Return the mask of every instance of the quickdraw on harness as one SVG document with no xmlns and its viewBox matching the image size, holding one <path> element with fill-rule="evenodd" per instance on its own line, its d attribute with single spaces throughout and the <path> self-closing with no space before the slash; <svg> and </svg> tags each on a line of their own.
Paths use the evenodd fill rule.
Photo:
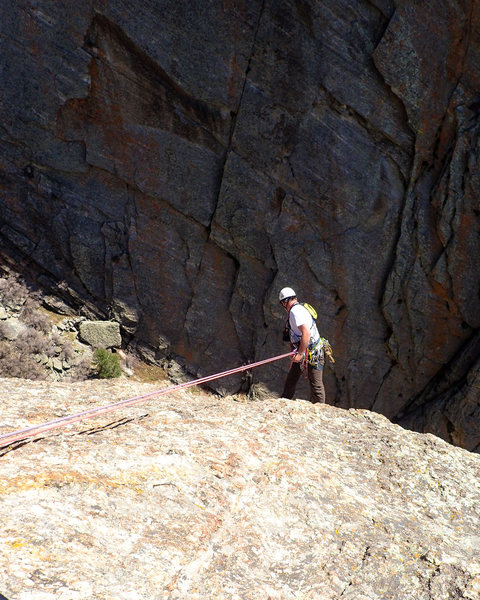
<svg viewBox="0 0 480 600">
<path fill-rule="evenodd" d="M 321 338 L 323 342 L 323 349 L 325 354 L 328 358 L 331 363 L 335 363 L 335 360 L 333 356 L 333 351 L 331 346 L 328 340 L 324 338 Z"/>
<path fill-rule="evenodd" d="M 324 347 L 323 345 L 326 340 L 324 338 L 320 338 L 318 342 L 311 346 L 307 347 L 304 358 L 301 363 L 301 368 L 303 376 L 307 378 L 308 370 L 308 364 L 315 368 L 318 368 L 321 362 L 322 356 L 323 358 Z"/>
</svg>

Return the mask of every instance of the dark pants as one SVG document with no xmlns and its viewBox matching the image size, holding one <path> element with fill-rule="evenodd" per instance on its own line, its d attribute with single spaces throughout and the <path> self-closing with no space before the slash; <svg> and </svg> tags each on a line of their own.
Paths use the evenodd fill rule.
<svg viewBox="0 0 480 600">
<path fill-rule="evenodd" d="M 308 365 L 308 376 L 310 387 L 310 391 L 311 395 L 310 402 L 315 403 L 325 403 L 325 391 L 323 381 L 323 365 L 315 367 Z M 287 376 L 281 398 L 282 397 L 292 399 L 295 393 L 295 389 L 302 372 L 300 363 L 292 362 L 291 367 Z"/>
</svg>

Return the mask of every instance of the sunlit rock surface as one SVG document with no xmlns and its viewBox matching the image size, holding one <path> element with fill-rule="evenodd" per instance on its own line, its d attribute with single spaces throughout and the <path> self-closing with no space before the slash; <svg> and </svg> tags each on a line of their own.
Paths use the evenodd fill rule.
<svg viewBox="0 0 480 600">
<path fill-rule="evenodd" d="M 0 593 L 9 600 L 340 600 L 476 600 L 480 594 L 480 457 L 431 436 L 407 432 L 380 415 L 364 410 L 348 410 L 280 399 L 246 402 L 234 397 L 220 398 L 193 388 L 142 401 L 138 405 L 55 431 L 0 450 Z M 155 385 L 130 382 L 41 383 L 1 380 L 2 421 L 0 434 L 159 389 Z"/>
</svg>

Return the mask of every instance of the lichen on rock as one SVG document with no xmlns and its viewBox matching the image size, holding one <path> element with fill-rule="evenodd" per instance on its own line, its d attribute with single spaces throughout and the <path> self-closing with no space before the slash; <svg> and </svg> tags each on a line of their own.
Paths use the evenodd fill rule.
<svg viewBox="0 0 480 600">
<path fill-rule="evenodd" d="M 274 598 L 280 600 L 358 598 L 408 600 L 414 598 L 474 600 L 480 591 L 480 456 L 449 445 L 435 436 L 411 433 L 368 410 L 346 410 L 300 401 L 269 399 L 244 403 L 192 389 L 171 394 L 14 445 L 0 450 L 0 514 L 3 530 L 0 558 L 0 589 L 7 598 L 18 600 L 66 598 L 70 600 L 117 599 L 225 600 Z M 155 385 L 128 381 L 91 381 L 80 384 L 2 381 L 2 432 L 155 390 Z"/>
</svg>

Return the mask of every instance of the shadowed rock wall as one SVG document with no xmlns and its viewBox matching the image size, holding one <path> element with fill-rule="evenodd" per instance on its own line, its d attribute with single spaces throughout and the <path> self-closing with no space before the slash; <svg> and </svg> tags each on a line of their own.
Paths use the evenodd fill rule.
<svg viewBox="0 0 480 600">
<path fill-rule="evenodd" d="M 410 427 L 431 431 L 473 450 L 479 444 L 480 312 L 478 137 L 480 108 L 479 11 L 476 1 L 441 0 L 435 7 L 412 1 L 230 1 L 209 3 L 93 1 L 63 5 L 47 0 L 21 1 L 0 8 L 2 95 L 0 101 L 0 232 L 4 252 L 41 275 L 43 284 L 61 282 L 70 294 L 102 314 L 122 322 L 125 342 L 144 343 L 157 359 L 168 353 L 181 357 L 192 372 L 204 375 L 282 352 L 280 333 L 283 316 L 277 302 L 278 289 L 289 284 L 320 310 L 320 330 L 333 344 L 337 360 L 334 371 L 326 369 L 327 399 L 338 406 L 372 408 Z M 253 375 L 279 392 L 287 364 L 277 363 Z M 242 381 L 233 378 L 219 385 L 237 390 Z"/>
</svg>

